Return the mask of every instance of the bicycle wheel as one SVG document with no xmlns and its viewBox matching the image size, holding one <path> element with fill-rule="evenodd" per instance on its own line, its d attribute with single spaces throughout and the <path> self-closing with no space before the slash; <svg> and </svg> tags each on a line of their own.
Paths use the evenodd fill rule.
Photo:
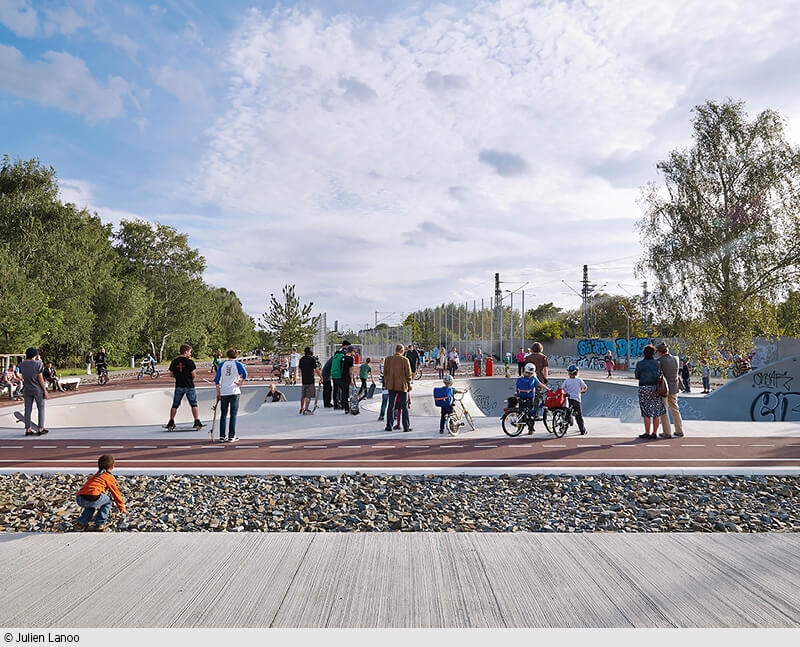
<svg viewBox="0 0 800 647">
<path fill-rule="evenodd" d="M 553 433 L 553 410 L 543 407 L 541 410 L 543 423 L 548 432 Z"/>
<path fill-rule="evenodd" d="M 157 379 L 159 376 L 159 372 L 154 370 L 151 374 L 151 378 L 153 379 Z"/>
<path fill-rule="evenodd" d="M 502 415 L 501 423 L 504 433 L 511 437 L 519 436 L 523 431 L 525 427 L 522 414 L 516 410 L 509 410 Z"/>
<path fill-rule="evenodd" d="M 447 428 L 449 436 L 457 436 L 460 429 L 460 425 L 458 420 L 456 416 L 451 414 L 447 419 Z"/>
<path fill-rule="evenodd" d="M 566 411 L 562 409 L 553 410 L 552 417 L 553 432 L 556 437 L 561 438 L 566 434 L 569 426 L 569 417 Z"/>
<path fill-rule="evenodd" d="M 474 424 L 473 419 L 469 411 L 465 408 L 463 408 L 464 419 L 465 419 L 467 423 L 474 432 L 476 428 Z"/>
</svg>

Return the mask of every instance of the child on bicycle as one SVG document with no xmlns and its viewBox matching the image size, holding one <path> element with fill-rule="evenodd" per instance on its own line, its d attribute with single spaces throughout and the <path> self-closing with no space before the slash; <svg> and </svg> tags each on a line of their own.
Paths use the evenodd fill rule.
<svg viewBox="0 0 800 647">
<path fill-rule="evenodd" d="M 570 365 L 567 370 L 568 374 L 568 378 L 563 381 L 561 387 L 567 395 L 569 403 L 575 417 L 580 432 L 583 436 L 587 433 L 584 423 L 581 406 L 581 394 L 585 392 L 588 388 L 586 384 L 582 379 L 578 377 L 578 367 L 575 365 Z"/>
<path fill-rule="evenodd" d="M 535 367 L 533 363 L 526 363 L 523 369 L 523 375 L 516 380 L 516 395 L 518 399 L 520 410 L 533 408 L 534 398 L 537 386 L 550 390 L 546 385 L 539 381 L 535 375 Z M 528 435 L 534 435 L 534 426 L 532 417 L 532 421 L 529 425 Z"/>
<path fill-rule="evenodd" d="M 453 413 L 454 394 L 463 392 L 452 387 L 453 379 L 451 375 L 447 374 L 442 378 L 444 386 L 434 390 L 434 395 L 435 405 L 440 408 L 440 426 L 439 433 L 444 434 L 447 416 Z"/>
</svg>

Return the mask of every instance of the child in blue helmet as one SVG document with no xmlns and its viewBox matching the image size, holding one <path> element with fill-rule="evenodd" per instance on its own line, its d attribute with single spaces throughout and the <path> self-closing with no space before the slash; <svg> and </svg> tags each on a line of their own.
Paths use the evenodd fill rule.
<svg viewBox="0 0 800 647">
<path fill-rule="evenodd" d="M 533 363 L 527 363 L 524 367 L 522 376 L 517 378 L 516 383 L 516 395 L 518 399 L 520 410 L 525 409 L 529 409 L 533 407 L 534 398 L 537 385 L 550 391 L 550 389 L 536 378 L 535 373 L 535 367 Z M 534 431 L 534 426 L 532 421 L 529 425 L 528 435 L 533 435 Z"/>
<path fill-rule="evenodd" d="M 581 394 L 585 392 L 588 388 L 586 384 L 582 379 L 578 377 L 578 369 L 576 365 L 570 365 L 567 370 L 568 374 L 568 378 L 563 381 L 561 387 L 567 395 L 577 423 L 581 434 L 584 435 L 587 433 L 582 415 L 581 402 Z"/>
</svg>

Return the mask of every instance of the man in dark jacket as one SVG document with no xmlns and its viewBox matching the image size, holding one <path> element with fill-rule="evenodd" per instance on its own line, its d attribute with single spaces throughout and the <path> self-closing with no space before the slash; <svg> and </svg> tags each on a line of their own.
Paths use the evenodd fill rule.
<svg viewBox="0 0 800 647">
<path fill-rule="evenodd" d="M 331 368 L 333 358 L 329 358 L 323 366 L 321 375 L 323 387 L 323 400 L 324 408 L 329 408 L 333 407 L 332 401 L 332 391 Z"/>
</svg>

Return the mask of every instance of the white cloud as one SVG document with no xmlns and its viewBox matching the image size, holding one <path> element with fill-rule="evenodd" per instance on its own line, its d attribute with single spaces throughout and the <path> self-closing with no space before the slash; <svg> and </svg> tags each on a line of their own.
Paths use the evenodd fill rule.
<svg viewBox="0 0 800 647">
<path fill-rule="evenodd" d="M 45 9 L 43 13 L 47 17 L 43 27 L 44 36 L 50 36 L 56 33 L 61 33 L 66 35 L 70 35 L 87 24 L 84 18 L 77 13 L 72 7 L 67 6 L 56 9 Z"/>
<path fill-rule="evenodd" d="M 17 48 L 0 44 L 0 88 L 11 94 L 35 101 L 44 106 L 57 108 L 82 115 L 90 122 L 122 116 L 125 112 L 123 100 L 131 91 L 129 84 L 121 77 L 109 75 L 104 84 L 94 78 L 83 60 L 67 53 L 50 51 L 43 54 L 40 61 L 28 62 Z"/>
<path fill-rule="evenodd" d="M 223 68 L 229 85 L 226 108 L 212 130 L 196 178 L 186 190 L 231 216 L 206 239 L 211 277 L 237 291 L 253 313 L 259 311 L 263 293 L 289 282 L 335 317 L 360 325 L 374 308 L 407 310 L 441 300 L 489 297 L 493 271 L 531 281 L 538 300 L 572 304 L 560 279 L 578 280 L 581 264 L 625 256 L 623 266 L 600 267 L 610 283 L 629 282 L 638 244 L 633 222 L 640 214 L 636 201 L 640 179 L 656 178 L 654 162 L 688 139 L 689 108 L 707 98 L 750 97 L 745 75 L 794 44 L 797 8 L 790 3 L 774 3 L 769 10 L 750 4 L 675 2 L 531 3 L 509 0 L 476 3 L 466 10 L 441 5 L 377 19 L 325 15 L 304 10 L 248 11 L 230 44 Z M 240 260 L 234 267 L 228 263 L 232 249 Z M 705 95 L 710 86 L 723 95 Z"/>
<path fill-rule="evenodd" d="M 33 37 L 38 31 L 39 25 L 38 17 L 36 11 L 28 0 L 0 0 L 0 23 L 16 34 L 17 36 L 29 38 Z"/>
<path fill-rule="evenodd" d="M 151 69 L 150 74 L 155 83 L 164 90 L 178 98 L 183 103 L 196 106 L 206 106 L 207 98 L 203 84 L 198 78 L 185 71 L 166 65 L 158 68 Z"/>
<path fill-rule="evenodd" d="M 89 212 L 96 213 L 104 223 L 109 223 L 116 226 L 123 220 L 149 220 L 131 212 L 99 206 L 95 202 L 95 188 L 93 184 L 85 180 L 78 179 L 60 178 L 58 182 L 59 186 L 59 196 L 62 202 L 74 204 L 79 209 L 86 208 Z"/>
</svg>

